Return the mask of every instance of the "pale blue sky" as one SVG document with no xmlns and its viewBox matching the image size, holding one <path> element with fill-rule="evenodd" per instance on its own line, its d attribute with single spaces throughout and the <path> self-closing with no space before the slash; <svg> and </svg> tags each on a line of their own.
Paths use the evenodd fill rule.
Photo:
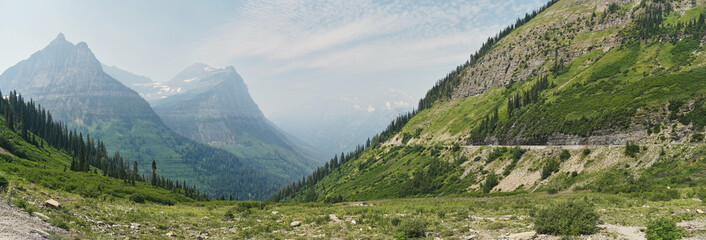
<svg viewBox="0 0 706 240">
<path fill-rule="evenodd" d="M 284 114 L 302 107 L 307 98 L 344 98 L 373 96 L 390 89 L 405 92 L 417 100 L 440 78 L 463 62 L 488 38 L 524 14 L 541 6 L 545 0 L 518 0 L 496 1 L 483 0 L 373 1 L 362 0 L 346 1 L 277 1 L 265 0 L 243 1 L 177 1 L 171 0 L 149 1 L 138 0 L 118 1 L 98 1 L 90 0 L 68 1 L 0 0 L 0 72 L 42 48 L 62 31 L 71 42 L 85 41 L 102 62 L 160 81 L 167 80 L 192 63 L 201 62 L 217 67 L 234 66 L 246 81 L 255 100 L 266 114 Z"/>
</svg>

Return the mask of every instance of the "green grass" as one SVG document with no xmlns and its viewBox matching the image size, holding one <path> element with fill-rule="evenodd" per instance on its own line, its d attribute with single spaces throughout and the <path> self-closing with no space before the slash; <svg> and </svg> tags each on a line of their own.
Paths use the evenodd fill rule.
<svg viewBox="0 0 706 240">
<path fill-rule="evenodd" d="M 3 142 L 2 147 L 21 158 L 5 154 L 0 154 L 0 174 L 12 181 L 21 180 L 50 189 L 76 194 L 91 198 L 109 199 L 114 198 L 126 198 L 133 194 L 139 194 L 143 196 L 149 201 L 165 204 L 174 204 L 178 202 L 187 202 L 192 200 L 183 196 L 163 189 L 155 188 L 143 182 L 138 182 L 133 186 L 121 180 L 103 176 L 100 171 L 96 173 L 74 172 L 67 169 L 70 165 L 71 157 L 64 153 L 53 148 L 46 144 L 41 148 L 27 143 L 23 139 L 3 125 L 0 125 L 0 138 Z M 14 147 L 8 149 L 10 145 Z"/>
</svg>

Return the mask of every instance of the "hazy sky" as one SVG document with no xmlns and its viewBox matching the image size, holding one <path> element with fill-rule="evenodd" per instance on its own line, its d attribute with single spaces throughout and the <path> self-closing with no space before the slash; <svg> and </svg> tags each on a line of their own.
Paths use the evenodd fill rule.
<svg viewBox="0 0 706 240">
<path fill-rule="evenodd" d="M 254 98 L 266 115 L 296 109 L 308 98 L 364 97 L 378 94 L 389 89 L 405 92 L 417 100 L 439 79 L 460 64 L 489 37 L 524 14 L 544 4 L 546 0 L 486 0 L 372 1 L 362 0 L 322 1 L 297 0 L 274 1 L 267 0 L 241 1 L 177 1 L 173 0 L 147 1 L 142 0 L 100 1 L 91 0 L 65 1 L 0 0 L 0 72 L 45 46 L 61 32 L 72 42 L 86 41 L 100 61 L 163 82 L 193 63 L 202 62 L 217 67 L 234 66 L 246 81 Z"/>
</svg>

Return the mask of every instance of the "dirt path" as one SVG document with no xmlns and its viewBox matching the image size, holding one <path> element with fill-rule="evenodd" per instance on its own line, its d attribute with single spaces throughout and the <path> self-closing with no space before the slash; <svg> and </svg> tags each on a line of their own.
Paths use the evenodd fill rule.
<svg viewBox="0 0 706 240">
<path fill-rule="evenodd" d="M 22 240 L 26 239 L 30 240 L 43 239 L 49 239 L 52 235 L 52 233 L 67 234 L 64 230 L 54 227 L 49 224 L 18 209 L 9 206 L 4 198 L 0 198 L 0 239 L 5 239 Z"/>
</svg>

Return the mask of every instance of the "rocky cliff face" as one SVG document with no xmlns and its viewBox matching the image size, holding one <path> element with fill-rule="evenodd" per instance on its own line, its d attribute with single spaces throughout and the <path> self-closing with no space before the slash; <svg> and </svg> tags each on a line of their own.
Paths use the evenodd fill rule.
<svg viewBox="0 0 706 240">
<path fill-rule="evenodd" d="M 555 61 L 567 63 L 594 49 L 610 49 L 621 43 L 616 31 L 623 28 L 632 20 L 631 15 L 621 12 L 614 12 L 599 16 L 591 17 L 596 12 L 606 12 L 610 4 L 627 5 L 631 0 L 602 0 L 596 1 L 578 0 L 576 1 L 559 1 L 555 6 L 545 11 L 533 21 L 523 26 L 501 40 L 492 51 L 487 54 L 475 65 L 465 70 L 462 83 L 455 90 L 453 94 L 454 99 L 477 95 L 491 88 L 525 80 L 533 76 L 540 75 L 550 70 L 551 64 L 545 63 Z"/>
<path fill-rule="evenodd" d="M 59 34 L 48 46 L 34 54 L 29 58 L 6 70 L 0 77 L 0 86 L 4 90 L 15 90 L 32 99 L 46 108 L 51 110 L 55 119 L 70 123 L 82 124 L 86 122 L 110 120 L 114 118 L 135 119 L 158 121 L 158 117 L 150 108 L 148 103 L 140 98 L 138 94 L 103 72 L 101 65 L 85 43 L 81 42 L 75 45 L 67 41 L 63 34 Z"/>
</svg>

